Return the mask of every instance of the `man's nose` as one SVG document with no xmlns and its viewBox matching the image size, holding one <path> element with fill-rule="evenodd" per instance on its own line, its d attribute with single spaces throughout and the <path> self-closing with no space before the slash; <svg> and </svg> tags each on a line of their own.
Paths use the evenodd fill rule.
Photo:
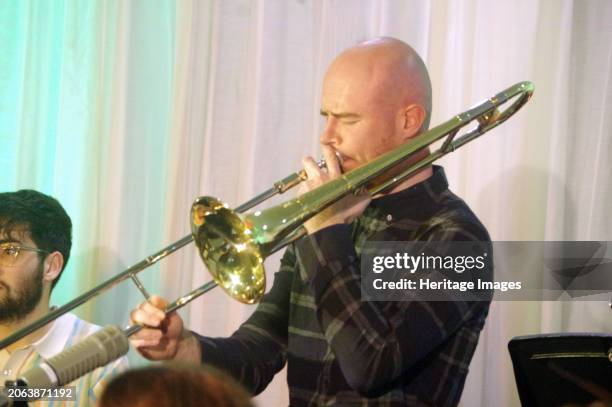
<svg viewBox="0 0 612 407">
<path fill-rule="evenodd" d="M 320 136 L 320 143 L 326 145 L 337 145 L 341 142 L 341 138 L 338 132 L 337 119 L 333 117 L 329 117 L 326 121 L 325 126 Z"/>
</svg>

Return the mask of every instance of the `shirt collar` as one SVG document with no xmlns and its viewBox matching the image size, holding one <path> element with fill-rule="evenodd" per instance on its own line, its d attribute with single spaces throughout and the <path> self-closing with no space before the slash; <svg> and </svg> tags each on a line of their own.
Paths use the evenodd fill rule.
<svg viewBox="0 0 612 407">
<path fill-rule="evenodd" d="M 37 353 L 45 359 L 49 358 L 62 351 L 65 347 L 66 343 L 74 325 L 76 319 L 75 315 L 68 313 L 56 319 L 50 329 L 37 341 L 32 344 Z"/>
<path fill-rule="evenodd" d="M 369 206 L 393 215 L 400 215 L 403 213 L 412 212 L 416 210 L 421 211 L 426 210 L 431 206 L 438 206 L 436 205 L 427 205 L 432 203 L 439 202 L 440 195 L 444 193 L 448 190 L 448 184 L 444 170 L 441 166 L 433 165 L 433 174 L 425 180 L 410 187 L 395 193 L 386 195 L 373 199 Z"/>
</svg>

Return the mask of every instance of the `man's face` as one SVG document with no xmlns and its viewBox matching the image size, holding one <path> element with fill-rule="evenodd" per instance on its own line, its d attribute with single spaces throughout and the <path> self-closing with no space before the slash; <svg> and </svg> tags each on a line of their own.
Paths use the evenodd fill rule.
<svg viewBox="0 0 612 407">
<path fill-rule="evenodd" d="M 345 66 L 337 67 L 332 66 L 325 79 L 323 88 L 321 114 L 326 118 L 326 124 L 320 138 L 321 144 L 330 146 L 342 156 L 342 168 L 344 172 L 351 170 L 368 162 L 380 155 L 393 149 L 401 144 L 401 127 L 398 115 L 399 109 L 393 90 L 378 82 L 368 78 L 368 73 Z"/>
<path fill-rule="evenodd" d="M 44 263 L 37 252 L 21 250 L 12 266 L 7 266 L 0 264 L 0 323 L 10 323 L 17 322 L 23 319 L 34 310 L 41 300 L 43 292 L 43 277 Z M 9 237 L 4 231 L 0 231 L 0 243 L 12 243 L 18 246 L 37 248 L 36 244 L 30 239 L 27 232 L 14 230 Z"/>
</svg>

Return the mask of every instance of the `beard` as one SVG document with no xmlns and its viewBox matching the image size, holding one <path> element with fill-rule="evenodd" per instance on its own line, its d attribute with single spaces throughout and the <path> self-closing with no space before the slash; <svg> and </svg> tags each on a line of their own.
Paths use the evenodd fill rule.
<svg viewBox="0 0 612 407">
<path fill-rule="evenodd" d="M 42 282 L 44 269 L 44 263 L 41 261 L 38 269 L 33 279 L 26 280 L 25 285 L 20 289 L 15 291 L 15 295 L 13 295 L 11 288 L 3 282 L 0 282 L 6 294 L 0 298 L 0 323 L 15 323 L 21 321 L 36 308 L 42 297 L 43 290 L 43 286 Z"/>
</svg>

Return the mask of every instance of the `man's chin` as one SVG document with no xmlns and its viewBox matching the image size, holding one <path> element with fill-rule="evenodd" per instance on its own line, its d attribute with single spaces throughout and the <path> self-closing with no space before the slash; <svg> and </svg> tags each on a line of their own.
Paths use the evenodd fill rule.
<svg viewBox="0 0 612 407">
<path fill-rule="evenodd" d="M 30 291 L 22 292 L 17 291 L 15 295 L 11 295 L 10 290 L 3 286 L 0 290 L 0 323 L 16 323 L 21 321 L 27 317 L 37 306 L 40 302 L 42 297 L 42 287 L 34 287 L 34 290 Z M 0 282 L 0 288 L 2 285 Z"/>
<path fill-rule="evenodd" d="M 0 295 L 0 323 L 6 324 L 10 323 L 11 324 L 17 323 L 25 319 L 31 310 L 30 307 L 17 303 L 14 299 L 10 298 L 6 295 Z"/>
</svg>

